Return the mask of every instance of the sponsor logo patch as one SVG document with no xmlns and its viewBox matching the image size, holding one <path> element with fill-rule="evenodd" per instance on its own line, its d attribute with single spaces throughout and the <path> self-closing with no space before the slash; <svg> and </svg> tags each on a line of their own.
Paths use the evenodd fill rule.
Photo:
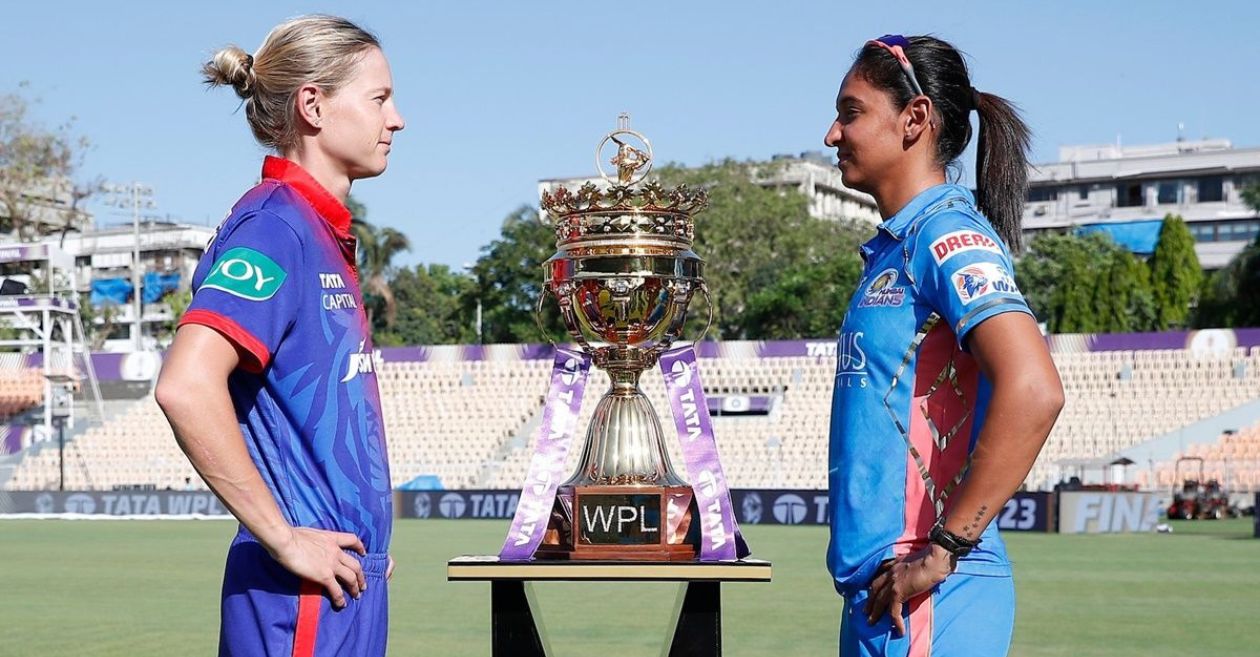
<svg viewBox="0 0 1260 657">
<path fill-rule="evenodd" d="M 355 378 L 360 374 L 364 374 L 373 373 L 379 364 L 383 359 L 379 351 L 373 352 L 365 351 L 366 339 L 360 342 L 358 351 L 350 354 L 346 372 L 340 382 L 345 383 L 350 381 Z"/>
<path fill-rule="evenodd" d="M 263 301 L 271 298 L 284 282 L 287 274 L 279 265 L 267 256 L 255 250 L 245 247 L 236 247 L 225 253 L 214 265 L 202 285 L 203 288 L 216 289 L 238 297 L 253 301 Z"/>
<path fill-rule="evenodd" d="M 793 525 L 802 523 L 805 519 L 808 510 L 808 506 L 804 499 L 797 494 L 782 494 L 776 499 L 772 507 L 773 515 L 780 524 Z"/>
<path fill-rule="evenodd" d="M 837 344 L 837 362 L 836 387 L 849 388 L 865 388 L 869 385 L 867 370 L 867 358 L 860 341 L 864 338 L 864 332 L 845 332 L 840 334 Z"/>
<path fill-rule="evenodd" d="M 1012 277 L 1002 266 L 996 263 L 982 262 L 966 266 L 952 275 L 952 282 L 955 293 L 965 305 L 975 300 L 995 293 L 1013 295 L 1019 295 L 1020 293 Z"/>
<path fill-rule="evenodd" d="M 960 253 L 971 251 L 985 251 L 1001 255 L 1002 251 L 1000 246 L 996 241 L 985 235 L 975 231 L 963 230 L 949 233 L 940 237 L 931 244 L 931 251 L 937 264 L 941 264 Z"/>
<path fill-rule="evenodd" d="M 860 308 L 869 307 L 899 307 L 904 303 L 905 295 L 905 287 L 895 285 L 898 278 L 898 270 L 890 268 L 883 271 L 871 282 L 858 305 Z"/>
</svg>

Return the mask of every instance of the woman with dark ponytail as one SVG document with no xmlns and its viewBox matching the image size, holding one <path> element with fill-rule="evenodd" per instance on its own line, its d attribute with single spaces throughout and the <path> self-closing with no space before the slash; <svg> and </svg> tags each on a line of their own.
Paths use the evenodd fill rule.
<svg viewBox="0 0 1260 657">
<path fill-rule="evenodd" d="M 875 236 L 861 248 L 866 269 L 840 329 L 830 437 L 830 572 L 846 602 L 839 647 L 844 657 L 869 655 L 986 657 L 1007 654 L 1014 624 L 1014 590 L 1004 546 L 993 521 L 1028 474 L 1064 402 L 1061 384 L 1035 320 L 1015 282 L 1010 252 L 1019 248 L 1022 207 L 1025 193 L 1029 131 L 1010 102 L 975 88 L 960 52 L 937 38 L 890 35 L 866 43 L 842 82 L 826 144 L 836 149 L 844 184 L 873 196 L 884 220 Z M 977 193 L 946 180 L 972 137 L 971 113 L 978 115 Z"/>
</svg>

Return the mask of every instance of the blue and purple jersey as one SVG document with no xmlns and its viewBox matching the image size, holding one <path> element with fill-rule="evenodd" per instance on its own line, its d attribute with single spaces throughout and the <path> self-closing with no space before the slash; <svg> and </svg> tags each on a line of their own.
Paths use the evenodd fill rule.
<svg viewBox="0 0 1260 657">
<path fill-rule="evenodd" d="M 992 389 L 965 346 L 969 331 L 987 319 L 1005 312 L 1031 313 L 1015 283 L 1011 256 L 988 222 L 977 212 L 971 192 L 962 186 L 945 184 L 926 189 L 880 226 L 876 236 L 862 247 L 865 269 L 840 329 L 830 431 L 829 484 L 831 538 L 827 562 L 838 590 L 849 596 L 868 585 L 881 562 L 926 546 L 929 529 L 950 510 L 951 494 L 963 479 L 984 421 Z M 982 536 L 982 544 L 958 564 L 957 573 L 1008 575 L 1010 570 L 1003 543 L 992 523 Z"/>
<path fill-rule="evenodd" d="M 222 224 L 193 276 L 193 302 L 179 324 L 199 324 L 214 328 L 234 343 L 241 355 L 241 365 L 229 378 L 229 389 L 249 452 L 289 524 L 352 533 L 360 537 L 369 553 L 387 552 L 392 530 L 392 494 L 373 348 L 355 263 L 356 243 L 350 232 L 350 211 L 295 163 L 269 156 L 263 165 L 263 181 L 244 195 Z"/>
</svg>

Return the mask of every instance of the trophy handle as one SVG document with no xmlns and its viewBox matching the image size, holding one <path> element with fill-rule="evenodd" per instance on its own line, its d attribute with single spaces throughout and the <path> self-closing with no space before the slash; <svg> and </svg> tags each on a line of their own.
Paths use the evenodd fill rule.
<svg viewBox="0 0 1260 657">
<path fill-rule="evenodd" d="M 544 325 L 542 317 L 543 306 L 548 295 L 554 294 L 548 286 L 544 286 L 535 307 L 534 317 L 536 324 L 544 338 L 554 347 L 558 345 Z M 571 331 L 571 337 L 588 353 L 593 353 L 593 350 L 580 330 Z M 572 315 L 572 310 L 560 301 L 557 295 L 557 302 L 568 326 L 577 326 Z"/>
<path fill-rule="evenodd" d="M 668 340 L 663 340 L 652 348 L 652 352 L 657 355 L 663 353 L 669 349 L 674 341 L 681 338 L 686 321 L 685 303 L 684 311 L 668 333 Z M 707 318 L 705 328 L 695 342 L 701 342 L 711 329 L 714 318 L 714 305 L 706 283 L 700 281 L 696 289 L 705 299 L 707 311 Z"/>
<path fill-rule="evenodd" d="M 702 281 L 698 289 L 705 299 L 707 310 L 707 317 L 705 329 L 701 333 L 696 342 L 700 342 L 706 337 L 712 326 L 714 318 L 714 305 L 706 283 Z"/>
</svg>

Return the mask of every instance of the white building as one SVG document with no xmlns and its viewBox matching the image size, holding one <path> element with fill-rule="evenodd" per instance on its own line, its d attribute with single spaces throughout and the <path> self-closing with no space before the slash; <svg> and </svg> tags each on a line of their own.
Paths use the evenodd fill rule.
<svg viewBox="0 0 1260 657">
<path fill-rule="evenodd" d="M 101 282 L 116 283 L 117 299 L 113 302 L 112 331 L 104 346 L 107 351 L 131 351 L 134 347 L 136 325 L 134 303 L 126 301 L 131 291 L 133 253 L 137 235 L 130 225 L 46 236 L 38 243 L 56 246 L 75 259 L 72 280 L 60 283 L 82 296 L 92 297 L 95 282 L 98 300 L 109 295 L 99 294 L 107 290 Z M 195 268 L 214 234 L 212 227 L 163 222 L 146 221 L 141 223 L 139 233 L 141 292 L 143 298 L 146 275 L 150 286 L 159 285 L 177 292 L 188 290 Z M 142 304 L 141 318 L 142 336 L 147 349 L 155 346 L 157 334 L 174 318 L 166 298 Z M 100 328 L 104 321 L 98 304 L 95 324 Z"/>
<path fill-rule="evenodd" d="M 841 180 L 841 175 L 833 160 L 821 151 L 810 151 L 796 155 L 775 155 L 770 162 L 775 166 L 767 167 L 769 173 L 758 182 L 763 186 L 781 188 L 795 188 L 809 199 L 809 213 L 816 218 L 833 220 L 846 219 L 861 221 L 874 225 L 878 224 L 881 220 L 872 197 L 844 186 Z M 597 176 L 546 179 L 539 181 L 539 195 L 562 185 L 573 191 L 586 182 L 603 183 Z"/>
<path fill-rule="evenodd" d="M 1105 230 L 1136 252 L 1144 252 L 1158 233 L 1158 223 L 1168 214 L 1180 215 L 1187 223 L 1196 241 L 1196 252 L 1204 270 L 1220 269 L 1260 233 L 1260 217 L 1241 199 L 1241 191 L 1249 184 L 1260 182 L 1260 148 L 1233 148 L 1228 140 L 1206 140 L 1142 146 L 1071 146 L 1060 148 L 1060 162 L 1035 165 L 1029 171 L 1030 190 L 1024 216 L 1024 231 L 1026 239 L 1045 231 Z"/>
<path fill-rule="evenodd" d="M 11 208 L 7 202 L 0 204 L 0 221 L 7 225 L 14 220 L 9 211 L 16 209 L 15 213 L 22 217 L 23 223 L 22 227 L 23 235 L 28 236 L 53 234 L 66 228 L 77 230 L 92 225 L 93 215 L 77 205 L 83 196 L 77 195 L 73 184 L 69 179 L 57 178 L 24 190 L 8 201 L 15 204 L 17 208 Z"/>
</svg>

